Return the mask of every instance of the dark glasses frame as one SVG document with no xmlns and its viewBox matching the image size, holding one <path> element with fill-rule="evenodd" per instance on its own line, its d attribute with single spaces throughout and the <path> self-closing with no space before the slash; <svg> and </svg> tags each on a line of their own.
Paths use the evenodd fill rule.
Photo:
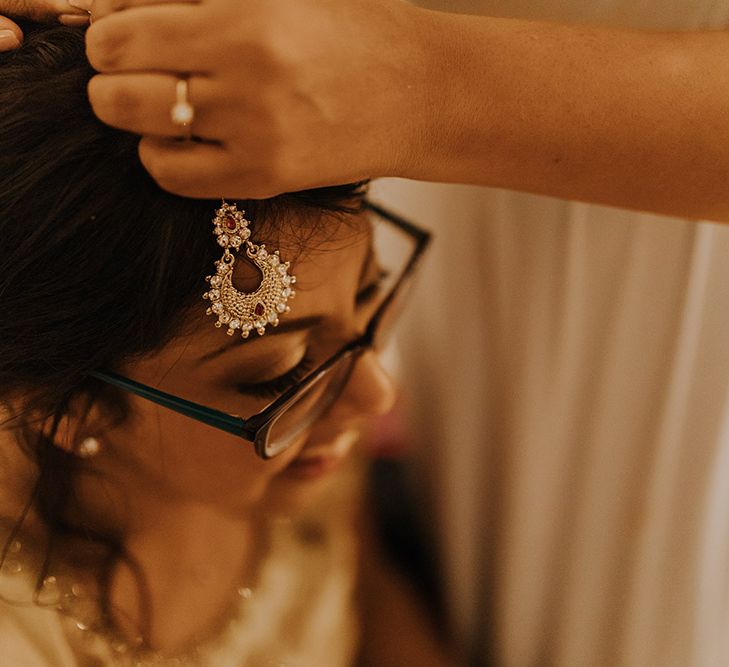
<svg viewBox="0 0 729 667">
<path fill-rule="evenodd" d="M 364 211 L 369 211 L 400 229 L 415 240 L 415 247 L 403 271 L 387 296 L 370 319 L 363 334 L 345 345 L 295 385 L 291 387 L 260 412 L 246 419 L 179 397 L 138 382 L 113 372 L 97 371 L 90 373 L 95 378 L 195 420 L 239 437 L 254 444 L 256 452 L 262 459 L 269 459 L 286 449 L 271 455 L 266 448 L 268 431 L 288 408 L 307 390 L 347 356 L 352 356 L 352 368 L 359 355 L 374 346 L 379 326 L 390 305 L 413 274 L 431 240 L 431 234 L 391 212 L 369 201 L 363 203 Z M 340 391 L 347 385 L 345 380 Z"/>
</svg>

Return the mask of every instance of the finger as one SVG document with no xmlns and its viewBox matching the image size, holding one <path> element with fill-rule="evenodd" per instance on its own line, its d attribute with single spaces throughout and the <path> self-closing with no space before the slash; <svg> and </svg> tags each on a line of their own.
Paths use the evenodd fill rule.
<svg viewBox="0 0 729 667">
<path fill-rule="evenodd" d="M 15 17 L 22 17 L 40 21 L 54 21 L 61 15 L 88 15 L 86 8 L 79 7 L 78 4 L 88 3 L 88 0 L 71 0 L 75 3 L 73 4 L 68 0 L 0 0 L 0 14 Z"/>
<path fill-rule="evenodd" d="M 160 186 L 164 189 L 182 196 L 211 199 L 226 197 L 241 199 L 260 199 L 269 198 L 287 191 L 280 185 L 280 179 L 272 179 L 258 161 L 237 159 L 225 144 L 190 142 L 144 137 L 139 144 L 140 159 L 145 167 Z M 253 149 L 251 155 L 257 154 Z"/>
<path fill-rule="evenodd" d="M 225 191 L 226 183 L 231 180 L 234 170 L 231 165 L 231 159 L 225 148 L 218 144 L 183 141 L 174 141 L 144 136 L 139 145 L 139 154 L 141 162 L 161 188 L 178 195 L 196 198 L 218 198 L 224 196 L 233 196 Z"/>
<path fill-rule="evenodd" d="M 21 29 L 14 22 L 7 18 L 0 16 L 0 52 L 12 50 L 19 47 L 22 44 L 23 36 Z"/>
<path fill-rule="evenodd" d="M 105 0 L 95 0 L 92 12 L 93 20 L 96 21 L 112 13 L 134 8 L 153 5 L 170 5 L 193 4 L 201 4 L 202 0 Z"/>
<path fill-rule="evenodd" d="M 67 4 L 72 10 L 64 10 L 59 17 L 59 22 L 65 25 L 77 27 L 90 25 L 91 17 L 90 11 L 94 0 L 67 0 Z"/>
<path fill-rule="evenodd" d="M 184 130 L 172 121 L 171 111 L 177 100 L 176 89 L 178 78 L 165 74 L 140 73 L 136 74 L 111 74 L 97 75 L 90 80 L 88 88 L 89 98 L 95 114 L 104 122 L 114 127 L 143 135 L 173 138 L 183 136 Z M 195 135 L 209 139 L 221 139 L 214 136 L 215 120 L 212 116 L 214 109 L 220 108 L 220 104 L 211 104 L 216 99 L 210 80 L 203 77 L 191 77 L 188 81 L 188 101 L 193 107 L 195 115 L 192 125 Z"/>
<path fill-rule="evenodd" d="M 79 27 L 88 26 L 91 20 L 90 16 L 86 11 L 82 14 L 62 14 L 57 18 L 61 24 L 71 27 Z"/>
<path fill-rule="evenodd" d="M 194 6 L 172 4 L 146 7 L 134 11 L 115 14 L 102 21 L 94 21 L 86 33 L 87 55 L 92 66 L 99 72 L 115 72 L 149 70 L 180 72 L 199 71 L 200 45 L 205 43 L 200 34 L 200 18 Z"/>
</svg>

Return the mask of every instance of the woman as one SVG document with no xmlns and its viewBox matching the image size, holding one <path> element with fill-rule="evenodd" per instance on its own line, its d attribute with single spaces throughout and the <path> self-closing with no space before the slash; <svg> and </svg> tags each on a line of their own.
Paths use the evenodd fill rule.
<svg viewBox="0 0 729 667">
<path fill-rule="evenodd" d="M 729 4 L 724 0 L 421 0 L 429 12 L 397 0 L 239 2 L 203 0 L 192 9 L 176 3 L 96 0 L 88 53 L 102 73 L 91 88 L 93 106 L 108 123 L 144 134 L 164 134 L 176 76 L 193 70 L 190 97 L 200 116 L 192 126 L 201 137 L 223 139 L 190 180 L 192 157 L 206 155 L 197 144 L 181 148 L 150 136 L 143 145 L 146 165 L 173 191 L 201 190 L 225 173 L 225 156 L 243 155 L 270 167 L 230 182 L 230 193 L 274 192 L 295 183 L 332 183 L 380 174 L 506 189 L 390 184 L 390 200 L 441 230 L 441 242 L 410 331 L 431 333 L 406 341 L 408 377 L 415 377 L 422 506 L 438 532 L 452 615 L 475 664 L 670 666 L 729 664 L 725 619 L 729 613 L 727 439 L 729 302 L 729 228 L 705 221 L 729 222 L 729 116 Z M 255 109 L 257 122 L 286 132 L 262 135 L 244 112 Z M 353 137 L 344 116 L 358 128 L 356 155 L 343 150 Z M 238 47 L 256 58 L 231 57 Z M 449 321 L 463 320 L 456 335 Z"/>
<path fill-rule="evenodd" d="M 412 332 L 430 331 L 405 345 L 417 402 L 422 479 L 447 568 L 450 609 L 476 665 L 729 665 L 725 619 L 729 613 L 727 439 L 729 228 L 705 221 L 729 221 L 729 122 L 729 4 L 724 0 L 593 0 L 421 0 L 429 12 L 398 0 L 235 2 L 204 0 L 192 7 L 172 2 L 95 0 L 88 54 L 101 72 L 90 90 L 99 117 L 116 126 L 146 134 L 142 155 L 152 174 L 174 192 L 199 192 L 226 175 L 226 161 L 243 155 L 262 168 L 227 183 L 229 193 L 276 192 L 295 183 L 318 184 L 385 175 L 506 188 L 502 190 L 400 183 L 391 187 L 391 200 L 443 230 L 437 258 Z M 193 131 L 222 144 L 182 146 L 157 139 L 180 132 L 169 120 L 175 77 L 193 71 L 189 96 L 198 113 Z"/>
<path fill-rule="evenodd" d="M 0 58 L 0 360 L 0 382 L 4 429 L 0 433 L 0 511 L 3 532 L 0 577 L 0 642 L 4 661 L 14 665 L 136 664 L 255 665 L 348 665 L 357 657 L 358 621 L 353 597 L 360 540 L 354 528 L 357 474 L 346 463 L 365 419 L 388 410 L 395 390 L 371 348 L 393 313 L 391 298 L 423 250 L 427 236 L 396 220 L 375 225 L 363 206 L 363 186 L 355 185 L 299 193 L 262 201 L 240 204 L 185 200 L 160 191 L 138 163 L 135 137 L 109 129 L 94 119 L 84 94 L 90 74 L 81 30 L 27 25 L 24 47 Z M 233 241 L 223 243 L 221 225 L 236 225 L 252 262 L 273 257 L 282 283 L 280 308 L 246 340 L 239 326 L 219 314 L 216 278 L 236 255 Z M 370 566 L 369 593 L 394 595 L 392 602 L 412 629 L 426 627 L 385 568 Z M 249 295 L 271 278 L 238 260 L 232 272 L 238 294 Z M 444 664 L 434 641 L 422 634 L 423 663 Z M 243 438 L 242 418 L 261 413 L 271 418 Z M 377 257 L 382 239 L 391 248 L 391 260 Z M 307 379 L 322 363 L 329 364 L 310 386 Z M 386 665 L 387 649 L 369 659 Z M 250 246 L 242 232 L 250 220 Z M 217 318 L 205 317 L 211 301 Z"/>
</svg>

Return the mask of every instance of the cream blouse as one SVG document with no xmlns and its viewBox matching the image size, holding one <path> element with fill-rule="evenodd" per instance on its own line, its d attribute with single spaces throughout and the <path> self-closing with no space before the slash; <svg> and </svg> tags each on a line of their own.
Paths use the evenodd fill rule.
<svg viewBox="0 0 729 667">
<path fill-rule="evenodd" d="M 356 656 L 358 625 L 354 604 L 357 546 L 350 519 L 339 512 L 332 516 L 272 521 L 269 527 L 268 551 L 264 557 L 254 587 L 231 592 L 236 599 L 226 624 L 218 634 L 185 654 L 166 656 L 139 652 L 95 627 L 101 625 L 97 602 L 84 598 L 83 589 L 61 573 L 41 588 L 37 604 L 32 602 L 40 565 L 40 554 L 26 554 L 25 542 L 12 540 L 0 574 L 0 664 L 15 667 L 86 667 L 102 665 L 193 665 L 203 667 L 342 667 L 352 664 Z"/>
</svg>

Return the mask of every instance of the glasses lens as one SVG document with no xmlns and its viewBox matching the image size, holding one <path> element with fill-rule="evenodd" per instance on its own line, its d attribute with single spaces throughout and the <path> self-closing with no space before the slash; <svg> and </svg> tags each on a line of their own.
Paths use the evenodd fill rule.
<svg viewBox="0 0 729 667">
<path fill-rule="evenodd" d="M 329 409 L 339 396 L 350 376 L 358 354 L 349 352 L 323 372 L 291 400 L 270 425 L 266 433 L 263 448 L 266 457 L 272 457 L 283 452 L 303 437 L 313 424 Z"/>
<path fill-rule="evenodd" d="M 406 270 L 416 248 L 416 241 L 414 237 L 398 227 L 375 216 L 373 220 L 373 240 L 377 258 L 385 278 L 382 282 L 381 289 L 383 300 L 386 304 L 376 325 L 374 346 L 380 350 L 388 340 L 407 300 L 407 293 L 411 282 L 411 275 L 406 275 Z"/>
<path fill-rule="evenodd" d="M 385 347 L 390 339 L 401 314 L 406 306 L 408 297 L 412 283 L 412 276 L 405 276 L 397 291 L 393 294 L 391 299 L 385 306 L 376 327 L 374 339 L 374 346 L 378 351 Z"/>
<path fill-rule="evenodd" d="M 370 218 L 372 225 L 374 254 L 380 274 L 378 296 L 359 306 L 358 325 L 363 332 L 370 318 L 382 308 L 376 320 L 373 345 L 379 350 L 385 345 L 403 308 L 407 303 L 407 296 L 412 280 L 406 272 L 417 245 L 417 239 L 411 234 L 372 212 Z M 258 451 L 262 451 L 266 457 L 273 457 L 305 438 L 313 423 L 321 417 L 339 397 L 348 381 L 361 349 L 346 354 L 309 384 L 300 390 L 270 424 L 265 433 L 258 436 L 265 439 L 263 443 L 258 442 Z M 322 359 L 335 350 L 323 350 Z"/>
</svg>

